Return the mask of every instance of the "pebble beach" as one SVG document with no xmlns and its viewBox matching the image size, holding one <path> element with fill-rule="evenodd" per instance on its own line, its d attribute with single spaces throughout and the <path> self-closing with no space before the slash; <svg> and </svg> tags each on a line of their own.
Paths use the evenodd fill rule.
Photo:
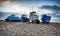
<svg viewBox="0 0 60 36">
<path fill-rule="evenodd" d="M 0 36 L 60 36 L 60 25 L 59 27 L 60 24 L 58 23 L 47 23 L 49 24 L 45 23 L 41 23 L 39 24 L 33 23 L 21 22 L 8 22 L 2 21 L 1 23 L 0 21 L 1 26 L 0 24 Z"/>
</svg>

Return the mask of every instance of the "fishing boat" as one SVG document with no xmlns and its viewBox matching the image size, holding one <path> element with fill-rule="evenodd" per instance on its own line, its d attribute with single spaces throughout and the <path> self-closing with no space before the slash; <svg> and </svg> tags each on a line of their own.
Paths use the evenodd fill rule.
<svg viewBox="0 0 60 36">
<path fill-rule="evenodd" d="M 8 21 L 13 22 L 17 22 L 21 21 L 21 18 L 18 17 L 13 14 L 12 15 L 7 17 L 5 20 Z"/>
<path fill-rule="evenodd" d="M 28 19 L 26 14 L 22 14 L 21 19 L 22 22 L 29 22 L 29 17 Z"/>
<path fill-rule="evenodd" d="M 29 17 L 31 22 L 36 23 L 40 24 L 38 23 L 40 23 L 38 15 L 36 15 L 36 11 L 32 11 L 31 13 L 30 11 L 30 16 Z"/>
<path fill-rule="evenodd" d="M 45 14 L 41 16 L 43 17 L 41 19 L 43 23 L 49 23 L 50 22 L 51 16 L 49 16 Z"/>
</svg>

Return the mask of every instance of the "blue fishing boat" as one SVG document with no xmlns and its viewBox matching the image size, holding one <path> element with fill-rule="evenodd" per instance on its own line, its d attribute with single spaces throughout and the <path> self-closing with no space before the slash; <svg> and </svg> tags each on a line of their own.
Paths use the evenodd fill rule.
<svg viewBox="0 0 60 36">
<path fill-rule="evenodd" d="M 41 17 L 42 22 L 47 23 L 49 23 L 51 18 L 51 16 L 45 15 L 46 14 L 42 15 L 42 19 Z"/>
<path fill-rule="evenodd" d="M 21 17 L 21 20 L 24 22 L 28 22 L 29 20 L 29 18 L 25 17 Z"/>
<path fill-rule="evenodd" d="M 22 14 L 21 18 L 22 22 L 29 22 L 29 17 L 28 19 L 26 14 Z"/>
<path fill-rule="evenodd" d="M 10 16 L 9 16 L 4 20 L 9 21 L 18 21 L 16 22 L 21 21 L 21 18 L 14 16 L 16 15 L 12 15 Z"/>
</svg>

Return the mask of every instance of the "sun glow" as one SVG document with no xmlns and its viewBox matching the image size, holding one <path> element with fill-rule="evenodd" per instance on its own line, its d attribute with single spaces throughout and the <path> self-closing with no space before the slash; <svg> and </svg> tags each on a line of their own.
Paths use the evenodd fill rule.
<svg viewBox="0 0 60 36">
<path fill-rule="evenodd" d="M 22 13 L 26 12 L 28 14 L 30 10 L 29 8 L 22 6 L 22 5 L 15 2 L 7 1 L 4 2 L 3 1 L 1 5 L 4 6 L 0 8 L 2 8 L 0 11 L 5 12 L 11 12 Z"/>
</svg>

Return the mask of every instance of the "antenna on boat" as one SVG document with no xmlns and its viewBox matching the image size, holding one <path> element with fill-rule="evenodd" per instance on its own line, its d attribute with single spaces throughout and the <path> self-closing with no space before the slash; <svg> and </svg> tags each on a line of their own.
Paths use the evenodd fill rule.
<svg viewBox="0 0 60 36">
<path fill-rule="evenodd" d="M 32 5 L 32 11 L 34 11 L 34 7 Z"/>
<path fill-rule="evenodd" d="M 33 12 L 33 8 L 32 6 L 32 10 Z"/>
</svg>

